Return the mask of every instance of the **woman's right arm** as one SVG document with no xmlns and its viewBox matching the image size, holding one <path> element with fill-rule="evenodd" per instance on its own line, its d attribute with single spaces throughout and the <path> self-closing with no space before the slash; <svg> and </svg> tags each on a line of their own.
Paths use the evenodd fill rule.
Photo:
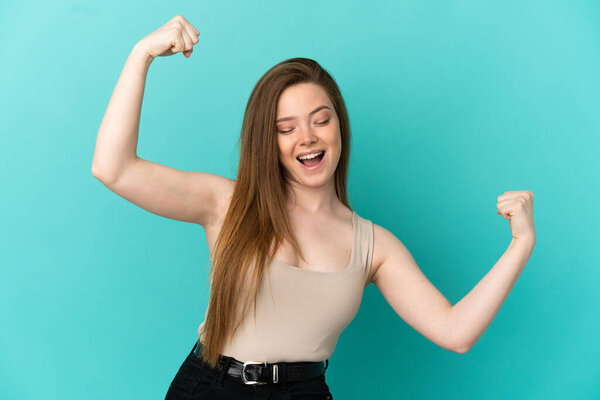
<svg viewBox="0 0 600 400">
<path fill-rule="evenodd" d="M 198 31 L 181 16 L 176 16 L 165 25 L 138 42 L 131 51 L 114 90 L 98 132 L 91 170 L 93 175 L 112 191 L 135 204 L 155 214 L 173 219 L 196 223 L 205 226 L 216 221 L 219 213 L 223 206 L 228 203 L 235 181 L 218 175 L 201 172 L 181 171 L 137 157 L 137 144 L 142 101 L 148 69 L 155 57 L 172 55 L 181 52 L 187 57 L 191 56 L 193 45 L 198 42 Z"/>
</svg>

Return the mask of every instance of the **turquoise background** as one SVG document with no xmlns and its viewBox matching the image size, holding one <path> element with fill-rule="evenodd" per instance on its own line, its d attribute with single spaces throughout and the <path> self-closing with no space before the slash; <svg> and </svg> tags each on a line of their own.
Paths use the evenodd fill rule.
<svg viewBox="0 0 600 400">
<path fill-rule="evenodd" d="M 454 304 L 467 294 L 503 254 L 511 240 L 509 222 L 496 213 L 497 196 L 508 190 L 531 190 L 535 196 L 536 247 L 523 273 L 487 331 L 469 352 L 461 355 L 440 348 L 400 320 L 373 284 L 366 289 L 359 314 L 341 335 L 326 375 L 334 399 L 594 399 L 600 396 L 599 340 L 600 317 L 599 184 L 600 3 L 591 1 L 477 2 L 222 1 L 179 2 L 175 8 L 164 1 L 82 1 L 4 1 L 0 7 L 0 130 L 0 226 L 0 399 L 160 399 L 192 346 L 208 302 L 208 251 L 202 227 L 156 216 L 115 195 L 92 176 L 91 165 L 98 128 L 126 58 L 136 42 L 180 13 L 201 32 L 190 60 L 179 54 L 154 60 L 149 70 L 141 118 L 138 156 L 176 168 L 209 172 L 235 178 L 238 156 L 236 147 L 246 102 L 256 81 L 274 64 L 296 55 L 315 59 L 335 77 L 347 102 L 353 131 L 349 183 L 351 202 L 358 214 L 393 232 L 408 248 L 426 276 Z"/>
</svg>

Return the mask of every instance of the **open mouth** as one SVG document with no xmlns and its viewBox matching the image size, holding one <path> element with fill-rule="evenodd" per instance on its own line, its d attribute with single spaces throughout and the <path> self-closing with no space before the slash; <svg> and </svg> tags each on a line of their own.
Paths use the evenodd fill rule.
<svg viewBox="0 0 600 400">
<path fill-rule="evenodd" d="M 309 169 L 313 169 L 318 167 L 321 163 L 324 157 L 325 153 L 325 151 L 324 150 L 319 153 L 318 152 L 316 156 L 312 155 L 312 158 L 308 158 L 304 159 L 297 158 L 298 161 L 304 166 Z"/>
</svg>

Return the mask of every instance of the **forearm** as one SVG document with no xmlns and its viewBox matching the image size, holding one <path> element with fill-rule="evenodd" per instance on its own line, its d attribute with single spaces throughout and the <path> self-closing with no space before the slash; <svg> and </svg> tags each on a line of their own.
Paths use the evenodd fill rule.
<svg viewBox="0 0 600 400">
<path fill-rule="evenodd" d="M 141 108 L 147 73 L 153 58 L 136 44 L 127 59 L 112 95 L 100 126 L 97 137 L 95 151 L 92 164 L 92 172 L 94 176 L 109 180 L 116 179 L 124 165 L 136 158 L 138 136 Z"/>
<path fill-rule="evenodd" d="M 512 289 L 525 266 L 533 250 L 536 241 L 526 240 L 517 240 L 513 239 L 508 248 L 499 260 L 477 285 L 462 299 L 451 308 L 450 315 L 450 325 L 457 342 L 464 351 L 468 350 L 476 343 L 491 323 L 503 303 Z"/>
</svg>

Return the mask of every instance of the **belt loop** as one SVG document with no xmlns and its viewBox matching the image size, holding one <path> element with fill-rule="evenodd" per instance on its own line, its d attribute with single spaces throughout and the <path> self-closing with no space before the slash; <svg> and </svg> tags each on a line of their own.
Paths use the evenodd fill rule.
<svg viewBox="0 0 600 400">
<path fill-rule="evenodd" d="M 232 358 L 227 356 L 221 355 L 220 358 L 215 379 L 217 386 L 222 387 L 224 380 L 224 379 L 227 374 Z"/>
</svg>

